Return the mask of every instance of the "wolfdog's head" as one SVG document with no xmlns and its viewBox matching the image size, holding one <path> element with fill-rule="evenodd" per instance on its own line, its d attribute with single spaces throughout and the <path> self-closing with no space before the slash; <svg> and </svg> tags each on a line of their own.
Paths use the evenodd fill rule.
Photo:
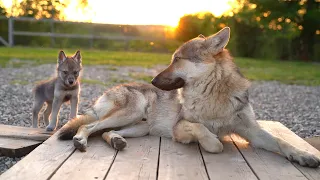
<svg viewBox="0 0 320 180">
<path fill-rule="evenodd" d="M 152 84 L 157 87 L 163 90 L 171 90 L 181 88 L 187 84 L 197 80 L 203 76 L 208 70 L 214 68 L 215 64 L 219 63 L 220 59 L 224 57 L 224 53 L 228 54 L 229 53 L 224 51 L 224 48 L 227 44 L 229 40 L 230 34 L 230 27 L 226 27 L 217 33 L 206 38 L 202 35 L 187 42 L 178 48 L 172 56 L 171 64 L 163 71 L 159 74 L 152 80 Z"/>
<path fill-rule="evenodd" d="M 78 51 L 71 57 L 67 57 L 63 51 L 60 51 L 58 57 L 58 64 L 57 69 L 59 78 L 61 79 L 66 86 L 71 87 L 76 85 L 79 76 L 79 72 L 80 72 L 82 68 L 82 63 L 81 65 L 82 60 L 81 56 L 80 51 Z"/>
</svg>

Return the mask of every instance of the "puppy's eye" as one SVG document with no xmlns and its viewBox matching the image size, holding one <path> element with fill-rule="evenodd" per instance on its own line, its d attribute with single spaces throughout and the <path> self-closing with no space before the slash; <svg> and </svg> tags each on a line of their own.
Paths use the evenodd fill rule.
<svg viewBox="0 0 320 180">
<path fill-rule="evenodd" d="M 68 71 L 63 71 L 63 74 L 66 74 L 64 75 L 68 74 Z"/>
<path fill-rule="evenodd" d="M 78 76 L 77 75 L 80 73 L 78 71 L 74 71 L 74 75 Z"/>
</svg>

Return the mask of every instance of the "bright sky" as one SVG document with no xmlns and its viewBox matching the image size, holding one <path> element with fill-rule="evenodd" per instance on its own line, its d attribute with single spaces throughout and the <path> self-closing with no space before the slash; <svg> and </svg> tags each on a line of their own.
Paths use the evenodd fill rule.
<svg viewBox="0 0 320 180">
<path fill-rule="evenodd" d="M 177 26 L 179 18 L 186 14 L 190 14 L 198 12 L 212 12 L 214 15 L 219 16 L 232 8 L 231 4 L 236 0 L 88 0 L 88 7 L 83 11 L 77 4 L 78 0 L 68 0 L 72 3 L 65 9 L 66 20 L 79 21 L 88 21 L 98 23 L 123 24 L 151 24 Z M 7 0 L 2 0 L 6 3 Z"/>
</svg>

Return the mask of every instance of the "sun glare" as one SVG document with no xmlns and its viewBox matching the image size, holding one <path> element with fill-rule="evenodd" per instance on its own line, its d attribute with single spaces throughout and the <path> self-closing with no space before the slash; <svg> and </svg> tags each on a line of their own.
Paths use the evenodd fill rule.
<svg viewBox="0 0 320 180">
<path fill-rule="evenodd" d="M 66 19 L 74 21 L 88 21 L 96 23 L 125 24 L 154 25 L 168 25 L 173 27 L 177 26 L 180 18 L 181 17 L 186 14 L 191 14 L 199 12 L 212 12 L 216 16 L 220 16 L 227 11 L 232 9 L 232 3 L 235 3 L 235 0 L 160 0 L 119 0 L 115 1 L 97 0 L 88 0 L 88 6 L 84 11 L 77 7 L 77 0 L 71 0 L 70 4 L 65 11 Z"/>
<path fill-rule="evenodd" d="M 177 26 L 180 18 L 181 17 L 186 14 L 191 14 L 201 12 L 211 12 L 216 16 L 220 16 L 224 13 L 232 9 L 232 5 L 235 4 L 236 0 L 119 0 L 115 1 L 109 0 L 88 0 L 88 7 L 83 8 L 77 3 L 81 0 L 68 0 L 69 4 L 64 10 L 65 20 L 76 21 L 81 21 L 98 23 L 119 24 L 155 25 L 168 25 L 173 27 Z M 2 0 L 4 5 L 9 8 L 12 4 L 12 0 Z M 62 2 L 67 0 L 59 0 Z"/>
</svg>

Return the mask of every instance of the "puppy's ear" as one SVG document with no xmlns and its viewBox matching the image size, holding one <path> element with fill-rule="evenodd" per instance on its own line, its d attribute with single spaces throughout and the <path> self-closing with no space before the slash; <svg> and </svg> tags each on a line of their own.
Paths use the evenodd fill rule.
<svg viewBox="0 0 320 180">
<path fill-rule="evenodd" d="M 58 62 L 59 64 L 63 63 L 66 59 L 67 58 L 64 52 L 64 51 L 61 50 L 59 53 L 58 58 Z"/>
<path fill-rule="evenodd" d="M 79 49 L 73 56 L 73 57 L 79 64 L 83 61 L 82 60 L 81 54 Z"/>
<path fill-rule="evenodd" d="M 204 41 L 204 45 L 203 47 L 210 53 L 214 55 L 220 53 L 225 47 L 228 43 L 230 36 L 230 28 L 228 27 L 226 27 L 224 28 L 215 34 L 210 36 Z"/>
</svg>

